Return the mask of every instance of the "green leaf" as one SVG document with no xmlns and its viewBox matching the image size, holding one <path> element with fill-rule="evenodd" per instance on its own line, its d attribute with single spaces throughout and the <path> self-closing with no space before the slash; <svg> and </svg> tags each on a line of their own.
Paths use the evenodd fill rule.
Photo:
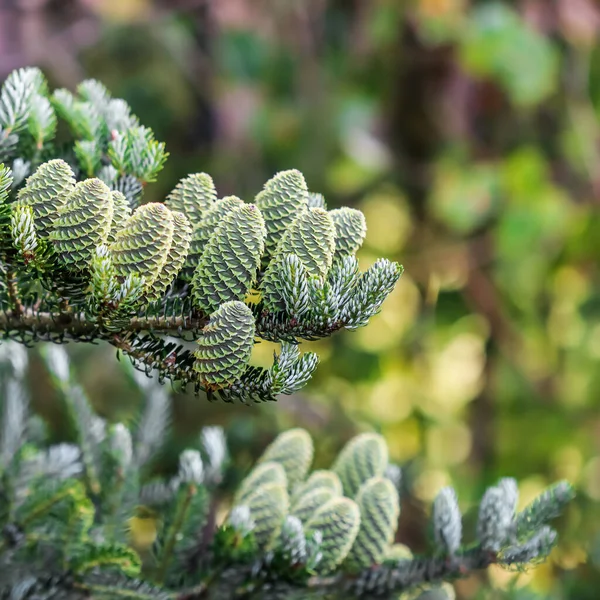
<svg viewBox="0 0 600 600">
<path fill-rule="evenodd" d="M 101 113 L 98 108 L 92 102 L 83 102 L 76 99 L 68 90 L 62 89 L 56 89 L 51 97 L 51 101 L 58 115 L 66 121 L 76 138 L 83 140 L 101 142 L 106 136 L 106 125 Z"/>
<path fill-rule="evenodd" d="M 70 567 L 75 574 L 82 575 L 89 571 L 99 568 L 114 567 L 127 576 L 134 577 L 140 574 L 141 566 L 141 562 L 140 558 L 136 552 L 123 544 L 107 543 L 92 544 L 88 543 L 70 561 Z"/>
<path fill-rule="evenodd" d="M 34 140 L 38 149 L 41 149 L 46 141 L 53 139 L 56 132 L 57 120 L 55 112 L 49 99 L 41 94 L 33 94 L 31 101 L 31 107 L 28 119 L 28 129 Z"/>
<path fill-rule="evenodd" d="M 547 489 L 522 511 L 516 517 L 516 527 L 518 536 L 522 538 L 538 530 L 549 521 L 559 516 L 563 511 L 568 503 L 572 501 L 575 496 L 574 488 L 566 481 L 560 481 Z"/>
<path fill-rule="evenodd" d="M 499 180 L 497 167 L 493 165 L 481 164 L 465 164 L 442 160 L 435 167 L 434 184 L 429 203 L 433 214 L 436 218 L 453 231 L 466 235 L 486 223 L 495 213 L 499 206 Z"/>
<path fill-rule="evenodd" d="M 110 94 L 105 86 L 100 82 L 94 79 L 86 79 L 79 83 L 77 87 L 77 92 L 83 100 L 89 102 L 101 112 L 106 109 L 107 106 L 110 99 Z"/>
<path fill-rule="evenodd" d="M 99 143 L 95 140 L 77 140 L 74 145 L 74 152 L 82 171 L 89 177 L 93 177 L 94 175 L 100 168 L 102 159 L 102 149 Z"/>
<path fill-rule="evenodd" d="M 41 84 L 43 77 L 38 69 L 32 68 L 22 68 L 12 71 L 5 81 L 0 91 L 0 126 L 4 131 L 5 138 L 10 133 L 18 133 L 26 127 L 33 95 Z"/>
<path fill-rule="evenodd" d="M 122 174 L 131 174 L 143 182 L 154 182 L 158 173 L 162 169 L 168 155 L 165 150 L 165 144 L 154 139 L 154 134 L 148 127 L 136 126 L 121 132 L 116 132 L 109 144 L 108 154 L 114 167 Z"/>
<path fill-rule="evenodd" d="M 397 263 L 382 259 L 378 259 L 366 272 L 362 273 L 359 280 L 353 287 L 347 304 L 341 306 L 341 312 L 339 318 L 348 329 L 354 329 L 366 325 L 371 317 L 377 314 L 386 298 L 393 290 L 403 272 L 403 267 Z"/>
<path fill-rule="evenodd" d="M 555 91 L 558 81 L 558 73 L 559 61 L 557 49 L 548 38 L 539 33 L 523 20 L 515 10 L 500 2 L 492 2 L 476 7 L 472 12 L 463 37 L 460 55 L 467 70 L 475 74 L 493 77 L 501 84 L 516 105 L 523 106 L 537 105 Z"/>
<path fill-rule="evenodd" d="M 13 244 L 17 249 L 26 262 L 33 259 L 39 244 L 34 222 L 34 213 L 32 207 L 19 204 L 15 204 L 12 209 L 10 229 Z"/>
<path fill-rule="evenodd" d="M 4 203 L 7 199 L 10 192 L 13 181 L 12 171 L 9 167 L 3 164 L 0 164 L 0 204 Z"/>
</svg>

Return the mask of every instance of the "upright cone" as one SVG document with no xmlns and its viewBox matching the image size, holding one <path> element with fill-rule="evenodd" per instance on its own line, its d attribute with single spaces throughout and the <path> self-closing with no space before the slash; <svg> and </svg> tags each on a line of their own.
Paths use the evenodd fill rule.
<svg viewBox="0 0 600 600">
<path fill-rule="evenodd" d="M 59 209 L 65 204 L 70 193 L 75 189 L 75 178 L 73 172 L 67 163 L 59 158 L 40 165 L 37 169 L 26 181 L 25 186 L 18 192 L 18 202 L 22 205 L 32 206 L 34 213 L 34 220 L 39 237 L 47 237 L 58 215 Z"/>
<path fill-rule="evenodd" d="M 113 201 L 110 190 L 100 179 L 88 179 L 78 183 L 72 193 L 68 196 L 64 205 L 60 208 L 50 236 L 56 253 L 66 265 L 77 270 L 83 270 L 89 266 L 96 248 L 107 241 L 113 217 Z"/>
<path fill-rule="evenodd" d="M 223 303 L 210 317 L 209 322 L 202 331 L 197 341 L 198 347 L 194 354 L 195 358 L 194 369 L 199 373 L 201 381 L 209 389 L 219 389 L 233 383 L 242 375 L 249 361 L 254 342 L 255 326 L 253 315 L 251 311 L 244 303 L 237 301 Z"/>
<path fill-rule="evenodd" d="M 149 203 L 139 207 L 128 220 L 123 228 L 117 232 L 114 242 L 110 245 L 110 249 L 116 274 L 122 278 L 132 274 L 143 277 L 147 289 L 151 289 L 152 285 L 159 276 L 168 258 L 174 231 L 174 221 L 172 213 L 163 203 Z"/>
</svg>

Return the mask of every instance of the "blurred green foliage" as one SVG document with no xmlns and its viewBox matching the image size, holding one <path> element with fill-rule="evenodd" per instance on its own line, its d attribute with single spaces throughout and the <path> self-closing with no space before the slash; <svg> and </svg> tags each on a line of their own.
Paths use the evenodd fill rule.
<svg viewBox="0 0 600 600">
<path fill-rule="evenodd" d="M 563 522 L 560 548 L 546 565 L 524 576 L 493 569 L 487 578 L 457 583 L 458 598 L 593 599 L 600 584 L 600 234 L 600 10 L 594 0 L 488 0 L 220 0 L 216 2 L 128 0 L 76 3 L 71 29 L 81 20 L 94 32 L 77 43 L 65 36 L 62 52 L 36 52 L 24 39 L 13 44 L 22 64 L 40 63 L 54 84 L 71 86 L 84 75 L 101 79 L 116 96 L 127 98 L 143 123 L 152 126 L 171 154 L 162 181 L 147 187 L 148 200 L 162 199 L 182 175 L 209 170 L 223 194 L 253 195 L 276 170 L 298 168 L 305 174 L 311 190 L 323 192 L 330 207 L 346 204 L 364 210 L 370 230 L 359 258 L 364 269 L 380 254 L 403 262 L 407 273 L 380 313 L 367 328 L 317 343 L 323 360 L 308 392 L 273 406 L 254 408 L 214 405 L 192 397 L 174 396 L 173 458 L 202 424 L 226 423 L 240 478 L 276 430 L 302 425 L 317 435 L 317 465 L 326 464 L 353 432 L 375 428 L 386 437 L 392 458 L 405 466 L 403 511 L 417 524 L 424 519 L 421 506 L 452 478 L 461 498 L 477 499 L 486 485 L 504 474 L 518 477 L 523 504 L 555 478 L 569 478 L 580 490 L 578 503 Z M 71 350 L 90 395 L 101 413 L 121 419 L 139 399 L 102 348 Z M 54 18 L 60 11 L 55 2 L 42 3 L 23 18 L 36 18 L 54 44 L 61 29 Z M 43 377 L 33 382 L 40 411 L 53 412 Z M 262 343 L 253 357 L 258 364 L 269 363 L 274 346 Z M 417 541 L 408 517 L 398 540 Z M 59 437 L 60 418 L 54 414 Z"/>
</svg>

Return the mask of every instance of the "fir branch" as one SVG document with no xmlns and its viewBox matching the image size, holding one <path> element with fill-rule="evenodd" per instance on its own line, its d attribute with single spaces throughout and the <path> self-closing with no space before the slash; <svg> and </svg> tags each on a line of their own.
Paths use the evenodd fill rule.
<svg viewBox="0 0 600 600">
<path fill-rule="evenodd" d="M 19 294 L 16 273 L 11 270 L 7 270 L 5 275 L 9 298 L 13 313 L 16 317 L 20 317 L 23 313 L 24 309 Z"/>
<path fill-rule="evenodd" d="M 65 313 L 58 312 L 39 311 L 31 307 L 24 307 L 18 312 L 10 309 L 0 312 L 0 328 L 5 332 L 17 331 L 25 333 L 30 332 L 44 340 L 50 340 L 55 336 L 64 336 L 75 341 L 80 341 L 84 339 L 106 339 L 115 334 L 112 330 L 108 331 L 103 330 L 98 324 L 91 322 L 85 312 L 68 311 L 68 319 L 65 319 Z M 157 334 L 190 333 L 198 332 L 207 322 L 207 316 L 178 315 L 165 313 L 157 316 L 145 315 L 131 317 L 128 322 L 123 328 L 124 332 L 130 333 L 152 332 Z"/>
<path fill-rule="evenodd" d="M 363 571 L 359 576 L 350 579 L 338 576 L 330 578 L 314 578 L 308 581 L 308 588 L 315 589 L 332 590 L 342 588 L 341 597 L 389 598 L 405 591 L 427 583 L 436 583 L 464 578 L 476 571 L 484 569 L 498 562 L 498 556 L 494 553 L 484 551 L 478 546 L 451 557 L 419 557 Z"/>
<path fill-rule="evenodd" d="M 134 434 L 135 445 L 134 458 L 134 464 L 136 468 L 143 468 L 164 442 L 166 432 L 170 425 L 171 418 L 170 411 L 170 400 L 168 392 L 154 380 L 141 376 L 135 371 L 133 376 L 140 388 L 144 391 L 145 403 L 138 425 Z"/>
<path fill-rule="evenodd" d="M 0 475 L 4 469 L 6 469 L 11 461 L 14 461 L 23 443 L 25 436 L 27 423 L 26 419 L 28 412 L 28 401 L 24 391 L 22 381 L 13 376 L 4 378 L 2 392 L 4 397 L 0 435 Z"/>
<path fill-rule="evenodd" d="M 131 600 L 172 600 L 174 597 L 171 593 L 165 592 L 147 583 L 141 581 L 129 579 L 121 576 L 92 575 L 87 577 L 81 582 L 74 582 L 73 587 L 84 592 L 88 598 L 90 593 L 95 598 L 108 600 L 121 598 Z"/>
<path fill-rule="evenodd" d="M 6 167 L 0 171 L 0 224 L 6 281 L 0 323 L 1 335 L 27 344 L 39 341 L 107 341 L 126 353 L 144 371 L 158 370 L 159 376 L 227 400 L 271 400 L 278 394 L 291 394 L 308 382 L 317 360 L 307 353 L 284 382 L 276 372 L 247 368 L 255 335 L 271 341 L 292 343 L 326 337 L 340 329 L 364 326 L 392 290 L 402 272 L 399 265 L 382 260 L 360 275 L 355 255 L 366 233 L 365 216 L 356 209 L 344 208 L 328 211 L 320 195 L 309 192 L 303 175 L 294 169 L 275 174 L 250 204 L 232 196 L 219 198 L 211 176 L 198 172 L 182 179 L 164 202 L 139 203 L 145 185 L 155 180 L 168 155 L 162 142 L 155 140 L 152 130 L 140 124 L 125 101 L 112 98 L 106 87 L 94 80 L 83 81 L 74 93 L 59 88 L 48 98 L 48 86 L 38 69 L 22 69 L 10 74 L 0 92 L 0 154 L 13 158 L 14 178 Z M 212 354 L 199 349 L 194 356 L 157 338 L 169 335 L 188 340 L 202 340 L 230 302 L 248 305 L 253 296 L 252 328 L 229 329 L 230 338 L 219 358 L 219 373 L 211 371 Z M 70 161 L 52 157 L 58 117 L 66 122 L 73 137 L 66 151 Z M 39 163 L 40 148 L 48 148 L 48 162 Z M 31 163 L 37 167 L 21 186 Z M 23 151 L 23 156 L 12 156 L 12 151 Z"/>
<path fill-rule="evenodd" d="M 99 451 L 100 443 L 104 440 L 106 432 L 106 422 L 95 414 L 83 389 L 72 380 L 68 356 L 63 348 L 56 346 L 46 346 L 42 355 L 57 386 L 60 390 L 69 415 L 72 421 L 81 452 L 87 483 L 93 494 L 100 494 L 100 483 L 98 477 L 99 464 L 100 460 Z"/>
<path fill-rule="evenodd" d="M 179 497 L 176 503 L 176 507 L 172 523 L 169 525 L 167 533 L 165 537 L 165 543 L 162 550 L 156 578 L 158 583 L 163 583 L 167 574 L 167 570 L 173 554 L 178 537 L 184 526 L 185 521 L 189 518 L 189 513 L 194 497 L 198 492 L 196 484 L 191 483 L 187 483 L 178 495 Z"/>
</svg>

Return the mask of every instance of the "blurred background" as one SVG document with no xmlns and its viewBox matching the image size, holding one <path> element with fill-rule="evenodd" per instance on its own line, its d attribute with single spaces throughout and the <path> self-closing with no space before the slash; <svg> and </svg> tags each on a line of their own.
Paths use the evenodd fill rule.
<svg viewBox="0 0 600 600">
<path fill-rule="evenodd" d="M 442 485 L 454 483 L 467 510 L 500 475 L 518 478 L 523 504 L 554 479 L 568 478 L 579 488 L 579 499 L 560 524 L 560 545 L 549 562 L 524 575 L 494 569 L 456 584 L 458 598 L 593 599 L 600 598 L 600 81 L 600 5 L 590 0 L 101 0 L 0 0 L 0 80 L 17 66 L 41 66 L 53 86 L 72 88 L 87 76 L 100 79 L 166 142 L 171 156 L 158 182 L 148 187 L 146 200 L 161 200 L 184 174 L 200 171 L 212 173 L 221 196 L 234 193 L 249 201 L 278 169 L 299 168 L 313 191 L 323 192 L 330 208 L 346 204 L 364 210 L 370 230 L 360 256 L 363 270 L 381 255 L 402 262 L 407 272 L 369 327 L 308 345 L 323 358 L 314 380 L 301 394 L 264 407 L 215 404 L 191 395 L 173 395 L 174 431 L 163 469 L 205 424 L 223 424 L 227 430 L 234 459 L 232 486 L 277 432 L 296 425 L 308 428 L 317 440 L 316 466 L 324 466 L 351 435 L 365 429 L 381 431 L 388 441 L 392 459 L 404 467 L 404 494 L 399 541 L 424 549 L 428 504 Z M 77 371 L 99 413 L 114 419 L 126 419 L 141 398 L 108 347 L 69 346 Z M 69 436 L 41 365 L 32 382 L 35 407 L 50 418 L 56 438 Z M 260 343 L 252 360 L 270 365 L 274 345 Z"/>
</svg>

